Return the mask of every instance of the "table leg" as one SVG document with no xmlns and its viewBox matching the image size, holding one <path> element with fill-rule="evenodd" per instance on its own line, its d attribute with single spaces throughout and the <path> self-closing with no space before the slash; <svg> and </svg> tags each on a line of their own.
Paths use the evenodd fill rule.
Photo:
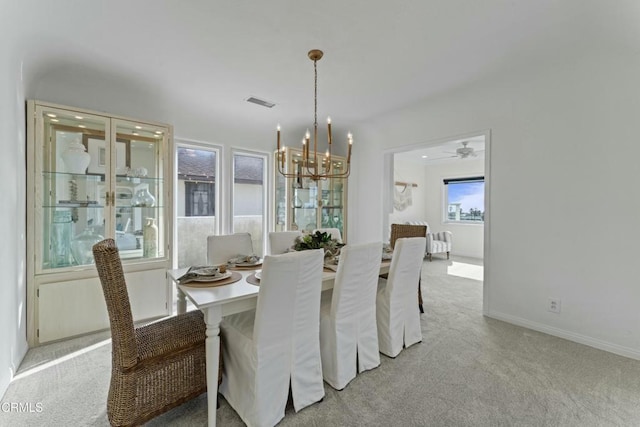
<svg viewBox="0 0 640 427">
<path fill-rule="evenodd" d="M 181 291 L 179 287 L 176 286 L 177 292 L 177 314 L 182 314 L 186 313 L 186 306 L 187 308 L 186 298 L 185 294 Z"/>
<path fill-rule="evenodd" d="M 222 317 L 222 311 L 220 306 L 208 307 L 204 312 L 204 316 L 206 324 L 206 340 L 205 344 L 206 352 L 206 365 L 208 412 L 208 427 L 216 427 L 216 412 L 217 402 L 218 380 L 220 341 L 220 324 Z"/>
</svg>

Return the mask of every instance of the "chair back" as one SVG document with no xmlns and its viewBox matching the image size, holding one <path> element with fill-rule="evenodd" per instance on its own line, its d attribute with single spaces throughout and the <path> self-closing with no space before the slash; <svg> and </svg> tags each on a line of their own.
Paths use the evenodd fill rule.
<svg viewBox="0 0 640 427">
<path fill-rule="evenodd" d="M 236 234 L 222 235 L 213 235 L 207 237 L 207 263 L 210 265 L 217 265 L 226 264 L 228 260 L 238 255 L 249 255 L 253 254 L 253 247 L 250 233 L 234 233 Z"/>
<path fill-rule="evenodd" d="M 315 231 L 325 232 L 331 235 L 332 238 L 336 240 L 340 243 L 342 243 L 342 238 L 340 230 L 337 228 L 320 228 L 313 230 L 313 233 L 317 232 Z"/>
<path fill-rule="evenodd" d="M 292 248 L 295 242 L 296 238 L 302 235 L 302 231 L 284 231 L 280 232 L 269 232 L 269 248 L 268 255 L 276 255 L 286 253 L 288 249 Z"/>
<path fill-rule="evenodd" d="M 395 223 L 391 225 L 390 246 L 394 248 L 396 240 L 400 238 L 415 237 L 426 237 L 427 233 L 427 226 L 425 225 L 396 224 Z M 426 247 L 426 240 L 425 242 L 425 249 Z"/>
<path fill-rule="evenodd" d="M 344 246 L 341 250 L 333 291 L 331 307 L 331 315 L 335 320 L 336 324 L 350 322 L 353 318 L 362 317 L 367 311 L 375 309 L 376 294 L 382 249 L 382 242 L 360 244 Z"/>
<path fill-rule="evenodd" d="M 415 301 L 416 291 L 415 286 L 419 279 L 424 256 L 424 251 L 426 243 L 426 237 L 412 237 L 410 238 L 400 238 L 396 240 L 385 291 L 389 296 L 391 300 L 391 306 L 397 309 L 403 306 L 412 309 L 415 305 Z"/>
<path fill-rule="evenodd" d="M 269 255 L 264 258 L 253 333 L 254 344 L 263 351 L 282 352 L 288 354 L 292 353 L 292 347 L 314 339 L 319 348 L 319 313 L 324 253 L 322 249 L 274 255 Z"/>
<path fill-rule="evenodd" d="M 115 240 L 109 238 L 97 243 L 92 248 L 96 267 L 98 272 L 104 295 L 109 317 L 112 339 L 112 349 L 113 369 L 129 368 L 136 365 L 138 354 L 134 326 L 128 293 L 121 262 Z"/>
</svg>

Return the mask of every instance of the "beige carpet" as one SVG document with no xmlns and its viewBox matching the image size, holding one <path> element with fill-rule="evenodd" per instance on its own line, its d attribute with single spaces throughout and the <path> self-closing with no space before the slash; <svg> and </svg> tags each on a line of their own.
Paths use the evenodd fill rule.
<svg viewBox="0 0 640 427">
<path fill-rule="evenodd" d="M 423 285 L 426 312 L 422 317 L 423 342 L 403 351 L 395 360 L 381 356 L 381 367 L 357 376 L 343 391 L 337 392 L 325 384 L 325 400 L 296 414 L 290 406 L 280 426 L 629 426 L 640 426 L 640 362 L 487 318 L 482 316 L 482 293 L 481 268 L 475 260 L 459 258 L 449 261 L 439 258 L 424 264 Z M 107 334 L 103 333 L 30 350 L 16 379 L 12 382 L 2 402 L 31 403 L 33 411 L 25 413 L 0 412 L 0 426 L 108 426 L 105 407 L 110 371 L 110 342 Z M 153 426 L 206 426 L 206 394 L 149 422 Z M 219 426 L 239 426 L 243 423 L 222 398 L 217 420 Z"/>
</svg>

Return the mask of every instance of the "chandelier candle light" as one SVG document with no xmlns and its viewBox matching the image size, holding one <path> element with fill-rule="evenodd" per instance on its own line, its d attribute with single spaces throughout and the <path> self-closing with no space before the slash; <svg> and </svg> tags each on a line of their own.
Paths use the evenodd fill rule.
<svg viewBox="0 0 640 427">
<path fill-rule="evenodd" d="M 284 171 L 284 167 L 286 159 L 286 151 L 284 146 L 281 147 L 280 125 L 277 126 L 277 145 L 278 167 L 279 173 L 286 177 L 305 178 L 310 178 L 316 181 L 320 179 L 335 178 L 345 178 L 349 176 L 350 172 L 350 163 L 353 140 L 352 134 L 349 132 L 347 136 L 348 147 L 348 151 L 346 168 L 344 172 L 332 172 L 332 144 L 331 121 L 330 117 L 327 118 L 328 134 L 328 148 L 324 156 L 322 154 L 318 157 L 317 144 L 318 133 L 317 112 L 317 61 L 321 59 L 324 53 L 321 50 L 314 49 L 308 52 L 308 57 L 314 62 L 314 118 L 313 153 L 310 153 L 310 133 L 308 129 L 302 141 L 302 168 L 294 173 L 288 173 Z"/>
</svg>

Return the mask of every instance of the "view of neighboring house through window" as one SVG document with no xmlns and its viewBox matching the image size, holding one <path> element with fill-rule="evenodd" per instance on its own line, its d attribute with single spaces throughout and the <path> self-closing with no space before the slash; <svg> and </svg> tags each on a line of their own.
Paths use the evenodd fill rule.
<svg viewBox="0 0 640 427">
<path fill-rule="evenodd" d="M 484 176 L 476 177 L 444 179 L 445 197 L 446 204 L 445 221 L 450 222 L 461 222 L 480 223 L 484 222 L 485 207 L 484 204 Z"/>
<path fill-rule="evenodd" d="M 233 152 L 233 233 L 246 232 L 251 233 L 254 253 L 259 256 L 263 255 L 264 236 L 266 228 L 266 155 L 240 152 Z"/>
<path fill-rule="evenodd" d="M 206 236 L 216 234 L 218 229 L 218 219 L 216 215 L 217 190 L 219 153 L 217 149 L 183 145 L 178 144 L 177 151 L 177 186 L 176 191 L 177 213 L 177 238 L 176 242 L 178 267 L 183 267 L 206 264 L 207 242 Z"/>
</svg>

